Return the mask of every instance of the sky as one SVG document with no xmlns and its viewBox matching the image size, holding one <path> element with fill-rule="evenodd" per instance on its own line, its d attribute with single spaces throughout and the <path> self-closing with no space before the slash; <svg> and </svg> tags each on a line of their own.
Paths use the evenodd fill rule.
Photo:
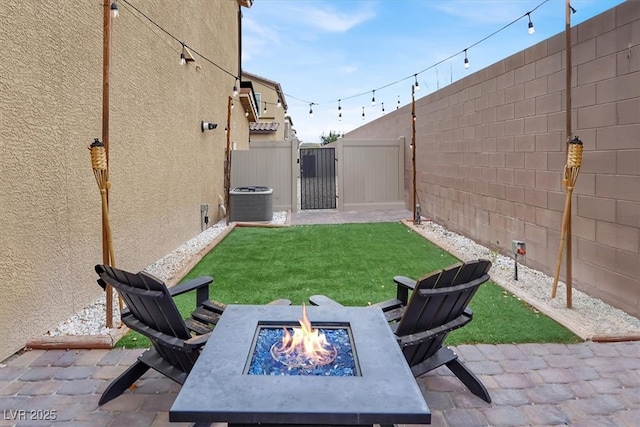
<svg viewBox="0 0 640 427">
<path fill-rule="evenodd" d="M 417 99 L 565 30 L 565 0 L 432 0 L 255 0 L 251 8 L 243 8 L 242 60 L 243 70 L 280 83 L 297 136 L 302 142 L 315 143 L 331 132 L 346 133 L 381 116 L 383 102 L 386 113 L 410 103 L 412 87 L 416 81 L 421 90 L 414 92 Z M 620 4 L 625 0 L 570 0 L 576 12 L 571 18 L 572 27 Z M 535 30 L 534 34 L 528 34 L 528 11 Z M 521 17 L 521 19 L 486 40 L 481 40 Z M 471 67 L 464 69 L 464 49 Z M 342 110 L 342 121 L 338 117 L 338 99 Z"/>
</svg>

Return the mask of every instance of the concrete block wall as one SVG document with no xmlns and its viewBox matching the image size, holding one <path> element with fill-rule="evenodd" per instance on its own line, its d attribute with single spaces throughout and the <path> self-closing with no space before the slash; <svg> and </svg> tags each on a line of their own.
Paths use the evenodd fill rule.
<svg viewBox="0 0 640 427">
<path fill-rule="evenodd" d="M 417 187 L 423 213 L 437 222 L 482 244 L 506 254 L 511 252 L 511 240 L 524 240 L 527 244 L 526 264 L 553 276 L 559 245 L 561 218 L 564 210 L 565 193 L 561 183 L 566 160 L 565 109 L 565 35 L 561 33 L 416 101 L 416 135 Z M 572 201 L 573 286 L 636 316 L 640 316 L 640 1 L 630 0 L 572 29 L 572 130 L 584 143 L 584 159 Z M 390 138 L 404 135 L 410 143 L 411 127 L 410 106 L 406 106 L 348 134 L 346 138 Z M 408 154 L 405 158 L 405 192 L 409 207 L 411 202 L 411 162 Z M 564 262 L 560 279 L 564 280 Z"/>
</svg>

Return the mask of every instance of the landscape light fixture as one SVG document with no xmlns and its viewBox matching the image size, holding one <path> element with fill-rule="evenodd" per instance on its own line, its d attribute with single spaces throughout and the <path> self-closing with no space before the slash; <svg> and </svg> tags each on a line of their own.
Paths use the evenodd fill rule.
<svg viewBox="0 0 640 427">
<path fill-rule="evenodd" d="M 376 105 L 375 94 L 375 90 L 372 91 L 372 96 L 371 105 L 374 106 Z"/>
<path fill-rule="evenodd" d="M 417 78 L 417 74 L 414 74 L 415 81 L 414 85 L 415 91 L 419 91 L 420 89 L 419 82 L 418 84 Z"/>
<path fill-rule="evenodd" d="M 528 26 L 528 33 L 532 35 L 532 34 L 536 33 L 535 32 L 534 26 L 531 20 L 530 13 L 527 13 L 528 19 L 529 19 Z"/>
<path fill-rule="evenodd" d="M 465 57 L 464 58 L 464 68 L 467 69 L 470 67 L 469 61 L 467 55 L 467 49 L 465 49 L 464 52 Z"/>
<path fill-rule="evenodd" d="M 110 6 L 111 16 L 113 18 L 117 18 L 119 15 L 119 11 L 117 3 L 115 1 L 113 2 L 112 2 Z"/>
<path fill-rule="evenodd" d="M 216 123 L 201 121 L 201 131 L 203 132 L 206 130 L 212 130 L 217 128 L 217 124 Z"/>
</svg>

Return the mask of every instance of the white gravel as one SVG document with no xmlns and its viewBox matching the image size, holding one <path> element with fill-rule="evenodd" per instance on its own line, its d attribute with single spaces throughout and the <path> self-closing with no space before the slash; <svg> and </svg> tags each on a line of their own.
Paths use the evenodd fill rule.
<svg viewBox="0 0 640 427">
<path fill-rule="evenodd" d="M 560 322 L 568 326 L 582 338 L 588 339 L 595 335 L 617 336 L 627 334 L 640 334 L 640 320 L 595 298 L 590 297 L 574 288 L 572 300 L 573 308 L 566 308 L 565 283 L 559 282 L 556 298 L 551 298 L 553 278 L 519 263 L 518 270 L 518 280 L 514 280 L 514 262 L 512 258 L 494 252 L 461 235 L 452 232 L 430 221 L 415 227 L 416 231 L 461 259 L 466 260 L 481 258 L 488 258 L 494 263 L 490 273 L 494 281 L 517 297 L 525 301 Z M 191 258 L 223 232 L 226 226 L 224 222 L 219 222 L 159 260 L 149 266 L 144 270 L 165 281 L 185 266 Z M 66 335 L 104 335 L 112 331 L 105 327 L 105 300 L 104 295 L 96 301 L 47 333 L 51 336 Z M 287 212 L 275 212 L 272 224 L 285 224 L 287 220 Z M 119 319 L 117 304 L 117 296 L 114 296 L 114 319 Z"/>
<path fill-rule="evenodd" d="M 567 308 L 565 283 L 559 281 L 555 298 L 551 298 L 554 278 L 518 263 L 518 281 L 514 277 L 514 259 L 490 250 L 461 235 L 450 231 L 441 226 L 427 220 L 416 228 L 422 235 L 464 261 L 474 259 L 483 258 L 491 260 L 493 264 L 490 274 L 494 281 L 517 297 L 532 305 L 571 329 L 585 340 L 597 335 L 618 336 L 631 334 L 640 335 L 640 320 L 596 298 L 590 296 L 572 287 L 572 309 Z"/>
</svg>

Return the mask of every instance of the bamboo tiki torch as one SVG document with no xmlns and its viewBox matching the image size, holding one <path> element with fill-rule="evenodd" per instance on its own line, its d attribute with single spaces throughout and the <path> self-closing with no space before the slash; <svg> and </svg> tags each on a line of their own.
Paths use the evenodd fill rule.
<svg viewBox="0 0 640 427">
<path fill-rule="evenodd" d="M 577 136 L 569 142 L 567 154 L 567 162 L 565 166 L 563 184 L 566 190 L 566 194 L 564 211 L 562 219 L 560 235 L 560 242 L 551 298 L 555 298 L 558 283 L 565 240 L 567 239 L 567 228 L 571 219 L 571 203 L 572 195 L 578 176 L 582 162 L 583 152 L 583 143 Z M 568 280 L 566 284 L 567 290 L 567 307 L 571 309 L 571 284 Z M 568 252 L 567 257 L 572 256 Z"/>
<path fill-rule="evenodd" d="M 96 138 L 89 148 L 91 157 L 91 161 L 92 167 L 97 184 L 101 194 L 103 223 L 105 227 L 105 233 L 107 241 L 108 254 L 103 254 L 103 262 L 111 266 L 115 266 L 115 257 L 113 248 L 111 231 L 109 219 L 109 213 L 107 197 L 107 191 L 110 186 L 108 179 L 108 172 L 105 148 L 103 143 Z M 113 301 L 113 294 L 111 286 L 107 285 L 106 290 L 106 327 L 113 328 L 112 310 Z M 119 307 L 122 311 L 122 302 L 119 298 Z"/>
</svg>

